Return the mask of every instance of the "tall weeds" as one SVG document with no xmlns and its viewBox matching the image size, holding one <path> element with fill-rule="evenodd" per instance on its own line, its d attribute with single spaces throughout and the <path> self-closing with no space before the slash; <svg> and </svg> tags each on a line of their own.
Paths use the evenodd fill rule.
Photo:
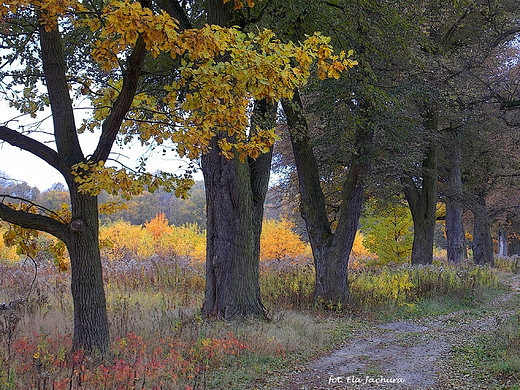
<svg viewBox="0 0 520 390">
<path fill-rule="evenodd" d="M 33 292 L 24 304 L 10 310 L 0 310 L 0 389 L 122 389 L 188 389 L 248 388 L 254 380 L 269 377 L 267 373 L 328 348 L 361 323 L 360 319 L 345 313 L 392 310 L 396 307 L 412 307 L 425 299 L 448 297 L 464 303 L 478 298 L 478 291 L 498 285 L 496 273 L 491 269 L 472 266 L 468 264 L 456 267 L 447 265 L 350 270 L 351 311 L 328 313 L 313 303 L 314 270 L 311 263 L 303 258 L 286 261 L 262 262 L 260 275 L 263 300 L 270 313 L 271 322 L 247 321 L 240 323 L 227 323 L 203 320 L 199 314 L 204 292 L 204 265 L 181 256 L 169 257 L 154 255 L 146 258 L 126 257 L 104 261 L 104 274 L 112 338 L 111 357 L 102 361 L 94 361 L 80 354 L 70 355 L 68 351 L 71 344 L 72 306 L 69 289 L 69 273 L 59 273 L 50 262 L 41 261 Z M 0 302 L 9 302 L 24 296 L 34 274 L 31 267 L 19 264 L 0 264 Z"/>
</svg>

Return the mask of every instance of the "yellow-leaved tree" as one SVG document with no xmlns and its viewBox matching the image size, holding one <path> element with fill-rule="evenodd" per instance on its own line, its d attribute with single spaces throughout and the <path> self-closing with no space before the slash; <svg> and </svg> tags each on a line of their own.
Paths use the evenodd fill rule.
<svg viewBox="0 0 520 390">
<path fill-rule="evenodd" d="M 0 33 L 0 43 L 6 50 L 1 60 L 1 79 L 10 93 L 1 96 L 14 108 L 36 121 L 50 109 L 52 119 L 51 144 L 36 139 L 25 129 L 38 128 L 28 126 L 13 128 L 14 122 L 7 121 L 0 129 L 0 140 L 33 154 L 57 170 L 64 178 L 70 195 L 71 209 L 66 216 L 30 204 L 10 202 L 6 196 L 0 204 L 0 219 L 27 229 L 46 231 L 64 242 L 70 256 L 74 310 L 73 348 L 104 353 L 108 348 L 109 334 L 99 246 L 98 195 L 101 190 L 128 196 L 165 186 L 182 196 L 193 182 L 189 172 L 176 176 L 162 173 L 153 175 L 107 164 L 114 142 L 127 143 L 136 135 L 144 142 L 162 143 L 171 139 L 180 154 L 192 158 L 201 157 L 203 168 L 212 165 L 212 171 L 204 171 L 212 200 L 221 196 L 210 192 L 218 182 L 209 180 L 208 175 L 232 183 L 232 177 L 247 178 L 238 171 L 254 165 L 274 142 L 274 132 L 259 119 L 252 121 L 251 102 L 264 102 L 264 107 L 272 107 L 277 99 L 291 96 L 294 89 L 307 81 L 312 67 L 316 63 L 320 77 L 337 77 L 341 71 L 355 64 L 343 53 L 334 55 L 326 38 L 316 33 L 300 44 L 279 42 L 268 30 L 250 34 L 227 25 L 234 8 L 251 7 L 252 1 L 231 3 L 214 0 L 204 2 L 208 24 L 200 28 L 190 28 L 188 19 L 158 2 L 158 7 L 150 0 L 87 2 L 76 0 L 5 0 L 0 5 L 0 16 L 3 27 Z M 251 248 L 243 247 L 243 253 L 235 251 L 242 264 L 230 258 L 222 269 L 228 274 L 218 275 L 213 263 L 208 265 L 208 277 L 218 276 L 207 285 L 204 314 L 231 317 L 263 314 L 257 286 L 255 265 L 247 253 Z M 224 211 L 222 204 L 233 204 L 239 215 L 252 215 L 251 197 L 244 198 L 235 192 L 215 204 Z M 93 114 L 80 127 L 76 126 L 73 98 L 86 98 L 92 102 Z M 209 227 L 217 223 L 243 231 L 257 230 L 252 221 L 237 220 L 233 226 L 224 215 L 208 215 Z M 92 152 L 85 153 L 78 139 L 78 132 L 87 130 L 100 132 L 97 144 Z M 220 247 L 233 245 L 241 240 L 237 234 L 232 242 L 213 228 L 208 234 L 208 242 Z M 219 285 L 221 276 L 225 280 L 246 280 L 246 288 Z M 162 74 L 161 82 L 144 77 L 149 75 Z M 241 167 L 229 169 L 228 161 L 237 161 Z M 253 291 L 255 296 L 241 296 L 240 291 Z M 169 71 L 161 73 L 164 62 L 170 65 Z M 220 261 L 211 251 L 207 257 Z M 220 163 L 213 164 L 211 159 L 219 159 Z"/>
<path fill-rule="evenodd" d="M 293 231 L 295 224 L 287 219 L 283 218 L 279 221 L 273 219 L 264 221 L 261 237 L 260 248 L 260 252 L 261 260 L 265 261 L 270 260 L 284 260 L 297 261 L 297 257 L 304 255 L 308 246 L 301 238 L 298 234 Z"/>
</svg>

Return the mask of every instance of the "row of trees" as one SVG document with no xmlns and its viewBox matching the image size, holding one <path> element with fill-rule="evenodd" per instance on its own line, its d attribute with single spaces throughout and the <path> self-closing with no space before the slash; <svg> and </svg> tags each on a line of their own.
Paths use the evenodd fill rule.
<svg viewBox="0 0 520 390">
<path fill-rule="evenodd" d="M 431 263 L 438 197 L 445 201 L 449 260 L 460 261 L 464 256 L 462 212 L 465 206 L 473 212 L 475 262 L 492 262 L 489 204 L 490 195 L 507 197 L 507 190 L 515 187 L 514 163 L 517 159 L 514 112 L 506 110 L 516 106 L 516 47 L 513 43 L 520 30 L 516 1 L 425 0 L 419 1 L 263 1 L 255 5 L 252 0 L 90 2 L 35 0 L 4 2 L 0 12 L 4 26 L 0 39 L 8 52 L 2 59 L 2 78 L 10 105 L 33 117 L 50 106 L 55 150 L 29 136 L 26 129 L 37 130 L 41 124 L 13 130 L 11 121 L 0 127 L 0 139 L 38 156 L 62 174 L 70 194 L 71 209 L 54 212 L 13 196 L 1 198 L 0 218 L 24 228 L 46 231 L 66 243 L 71 260 L 74 307 L 74 348 L 105 351 L 109 340 L 98 242 L 99 230 L 98 197 L 101 190 L 129 197 L 164 186 L 182 196 L 193 182 L 190 171 L 178 176 L 107 167 L 113 144 L 127 144 L 133 137 L 160 147 L 171 142 L 177 153 L 200 163 L 205 183 L 207 241 L 206 256 L 206 291 L 202 314 L 226 319 L 264 315 L 258 281 L 260 238 L 277 121 L 281 139 L 275 156 L 278 170 L 290 189 L 292 175 L 297 177 L 300 207 L 313 253 L 316 276 L 315 299 L 341 305 L 349 300 L 347 266 L 365 197 L 395 199 L 401 192 L 408 202 L 414 225 L 412 263 Z M 93 115 L 78 128 L 74 122 L 74 97 L 87 97 L 93 104 Z M 93 154 L 85 155 L 78 141 L 77 131 L 98 130 L 101 137 Z M 344 49 L 348 54 L 333 55 L 332 46 Z M 353 48 L 357 62 L 348 58 Z M 316 30 L 334 38 L 330 42 Z M 278 101 L 284 116 L 278 117 Z M 505 228 L 510 220 L 503 214 Z"/>
</svg>

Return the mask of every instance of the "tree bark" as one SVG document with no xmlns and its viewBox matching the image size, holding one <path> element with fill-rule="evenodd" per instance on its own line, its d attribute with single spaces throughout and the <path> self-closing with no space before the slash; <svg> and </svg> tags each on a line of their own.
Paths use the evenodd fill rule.
<svg viewBox="0 0 520 390">
<path fill-rule="evenodd" d="M 414 237 L 412 247 L 412 256 L 411 260 L 412 264 L 431 264 L 433 260 L 433 248 L 436 217 L 436 212 L 438 181 L 438 147 L 433 140 L 424 159 L 422 165 L 422 179 L 419 188 L 417 183 L 410 177 L 403 178 L 405 195 L 411 211 L 414 228 Z M 438 113 L 431 113 L 425 125 L 428 131 L 435 132 L 438 127 Z"/>
<path fill-rule="evenodd" d="M 348 261 L 358 227 L 363 201 L 364 188 L 362 179 L 368 170 L 368 163 L 364 155 L 356 159 L 346 172 L 346 176 L 342 188 L 340 214 L 336 230 L 332 231 L 326 209 L 325 197 L 321 188 L 318 165 L 310 141 L 308 125 L 303 110 L 301 99 L 297 90 L 292 100 L 282 99 L 282 104 L 289 128 L 294 157 L 299 181 L 300 202 L 300 211 L 305 222 L 313 254 L 316 278 L 314 297 L 316 301 L 335 306 L 340 306 L 349 302 L 350 298 L 348 279 Z M 367 133 L 359 129 L 356 135 L 356 144 L 365 146 L 372 138 L 371 131 Z"/>
<path fill-rule="evenodd" d="M 263 207 L 268 185 L 272 151 L 253 159 L 241 161 L 238 157 L 228 161 L 219 151 L 218 142 L 219 137 L 231 138 L 228 134 L 220 133 L 211 141 L 209 151 L 202 156 L 202 169 L 205 183 L 207 218 L 206 291 L 202 310 L 204 317 L 215 317 L 228 320 L 250 317 L 265 317 L 265 310 L 261 302 L 259 282 L 260 236 L 262 227 Z M 225 3 L 220 0 L 212 0 L 207 3 L 208 23 L 226 26 L 231 20 L 232 2 Z M 273 106 L 263 102 L 256 102 L 252 120 L 251 132 L 258 126 L 262 128 L 274 128 L 275 111 Z"/>
<path fill-rule="evenodd" d="M 447 166 L 446 170 L 447 176 L 446 205 L 446 219 L 447 257 L 449 262 L 458 263 L 468 258 L 465 242 L 465 236 L 463 222 L 463 207 L 462 203 L 463 195 L 463 185 L 461 171 L 461 133 L 459 128 L 450 132 L 449 137 L 449 146 L 446 156 Z"/>
<path fill-rule="evenodd" d="M 73 349 L 97 353 L 106 353 L 109 343 L 109 331 L 99 245 L 99 226 L 97 197 L 81 194 L 76 191 L 71 191 L 71 203 L 74 210 L 72 219 L 69 225 L 71 239 L 67 243 L 71 264 L 71 288 L 74 305 L 74 326 Z"/>
<path fill-rule="evenodd" d="M 264 309 L 261 303 L 259 287 L 259 255 L 255 243 L 256 234 L 254 206 L 253 201 L 249 165 L 237 159 L 228 160 L 219 153 L 216 138 L 211 143 L 211 150 L 202 157 L 202 168 L 204 176 L 206 193 L 207 221 L 206 287 L 202 312 L 205 317 L 215 317 L 228 320 L 241 317 L 264 316 Z"/>
<path fill-rule="evenodd" d="M 493 245 L 490 227 L 490 220 L 487 208 L 485 194 L 482 192 L 477 192 L 474 204 L 472 206 L 471 210 L 474 217 L 473 240 L 473 256 L 475 264 L 482 265 L 488 264 L 492 266 L 494 264 Z"/>
<path fill-rule="evenodd" d="M 455 263 L 459 263 L 467 258 L 467 254 L 464 229 L 463 224 L 463 209 L 461 204 L 457 200 L 446 198 L 446 221 L 445 219 L 446 226 L 447 250 L 447 258 L 449 262 Z"/>
</svg>

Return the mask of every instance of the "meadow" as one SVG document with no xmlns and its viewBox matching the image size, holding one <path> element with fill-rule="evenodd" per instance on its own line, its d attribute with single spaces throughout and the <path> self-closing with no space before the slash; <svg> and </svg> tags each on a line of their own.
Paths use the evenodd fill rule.
<svg viewBox="0 0 520 390">
<path fill-rule="evenodd" d="M 277 256 L 263 259 L 261 265 L 261 293 L 269 319 L 228 322 L 203 319 L 199 313 L 204 293 L 204 263 L 186 253 L 177 253 L 163 242 L 161 248 L 145 253 L 122 247 L 113 239 L 103 250 L 104 276 L 112 339 L 110 354 L 101 360 L 85 356 L 80 352 L 70 354 L 72 326 L 72 302 L 69 289 L 69 274 L 65 266 L 57 267 L 54 259 L 45 251 L 33 262 L 29 260 L 0 262 L 0 302 L 11 302 L 24 298 L 28 299 L 7 310 L 0 310 L 0 389 L 217 389 L 272 388 L 275 377 L 303 363 L 311 357 L 324 352 L 348 337 L 351 332 L 381 320 L 438 314 L 466 306 L 475 306 L 501 289 L 498 270 L 466 264 L 455 266 L 437 260 L 435 265 L 418 267 L 406 265 L 384 266 L 365 266 L 362 258 L 355 259 L 350 274 L 351 304 L 342 308 L 328 308 L 326 302 L 315 303 L 312 296 L 314 278 L 312 261 L 305 251 L 296 256 Z M 161 235 L 146 238 L 151 246 Z"/>
</svg>

